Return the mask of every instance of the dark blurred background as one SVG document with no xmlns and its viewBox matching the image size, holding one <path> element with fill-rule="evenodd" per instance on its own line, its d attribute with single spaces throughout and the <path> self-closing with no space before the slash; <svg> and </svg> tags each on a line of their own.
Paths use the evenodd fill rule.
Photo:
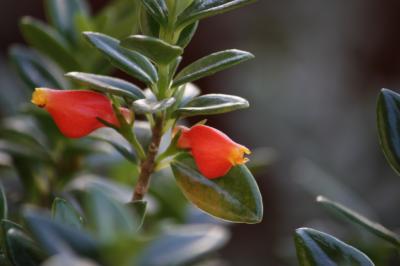
<svg viewBox="0 0 400 266">
<path fill-rule="evenodd" d="M 204 20 L 191 44 L 187 49 L 185 63 L 215 51 L 230 48 L 236 48 L 250 51 L 256 55 L 256 59 L 233 69 L 203 80 L 197 84 L 206 92 L 213 91 L 236 94 L 249 99 L 252 108 L 244 111 L 211 118 L 208 123 L 227 132 L 236 140 L 252 148 L 267 146 L 273 148 L 277 155 L 275 162 L 256 176 L 264 197 L 265 211 L 263 223 L 258 225 L 234 225 L 232 241 L 220 252 L 228 265 L 295 265 L 295 252 L 292 240 L 293 231 L 298 227 L 309 226 L 333 234 L 370 254 L 372 246 L 368 244 L 371 240 L 385 246 L 383 242 L 344 222 L 340 222 L 315 203 L 315 195 L 322 194 L 353 208 L 395 230 L 399 227 L 400 180 L 388 166 L 379 148 L 375 125 L 375 104 L 378 92 L 383 87 L 394 89 L 400 87 L 400 2 L 394 0 L 306 1 L 284 0 L 279 1 L 263 0 L 245 8 L 220 16 Z M 22 42 L 18 27 L 18 19 L 27 14 L 44 20 L 42 2 L 37 0 L 3 0 L 0 12 L 0 89 L 9 91 L 10 98 L 0 100 L 3 106 L 12 103 L 14 95 L 18 93 L 18 85 L 7 58 L 7 48 L 11 43 Z M 387 264 L 400 265 L 394 251 L 389 250 Z M 99 9 L 107 0 L 90 0 L 94 10 Z M 2 108 L 2 115 L 7 114 L 7 108 Z"/>
</svg>

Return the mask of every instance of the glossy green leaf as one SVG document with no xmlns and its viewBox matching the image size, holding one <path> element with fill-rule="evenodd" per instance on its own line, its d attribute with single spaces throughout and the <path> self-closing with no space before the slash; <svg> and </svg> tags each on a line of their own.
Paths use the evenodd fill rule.
<svg viewBox="0 0 400 266">
<path fill-rule="evenodd" d="M 119 143 L 118 143 L 115 141 L 107 139 L 100 137 L 91 137 L 94 139 L 105 142 L 111 145 L 117 151 L 126 159 L 131 162 L 136 164 L 138 162 L 136 154 L 129 149 Z"/>
<path fill-rule="evenodd" d="M 165 0 L 143 0 L 140 2 L 142 2 L 147 11 L 152 17 L 155 20 L 160 24 L 165 26 L 168 22 L 168 9 L 166 5 Z"/>
<path fill-rule="evenodd" d="M 182 0 L 178 1 L 172 1 L 175 5 L 176 10 L 176 14 L 180 14 L 193 3 L 194 0 Z M 170 0 L 169 2 L 171 2 Z"/>
<path fill-rule="evenodd" d="M 133 35 L 121 41 L 121 46 L 126 48 L 140 53 L 149 58 L 153 61 L 159 64 L 167 64 L 182 54 L 183 50 L 178 46 L 172 45 L 160 39 L 148 36 L 140 35 Z"/>
<path fill-rule="evenodd" d="M 56 198 L 53 203 L 52 208 L 52 217 L 55 222 L 69 226 L 70 226 L 77 229 L 82 229 L 83 218 L 80 215 L 74 208 L 70 203 L 65 200 L 60 198 Z"/>
<path fill-rule="evenodd" d="M 210 75 L 241 63 L 253 58 L 255 57 L 250 53 L 243 51 L 232 49 L 211 54 L 196 61 L 183 69 L 174 79 L 173 86 L 178 86 L 188 82 L 191 82 Z"/>
<path fill-rule="evenodd" d="M 7 231 L 5 238 L 6 246 L 7 253 L 9 258 L 12 262 L 14 266 L 39 266 L 44 259 L 45 255 L 33 241 L 33 240 L 20 230 L 12 228 Z"/>
<path fill-rule="evenodd" d="M 142 253 L 138 260 L 138 265 L 163 265 L 167 266 L 172 265 L 191 265 L 191 263 L 208 254 L 214 252 L 223 246 L 229 238 L 229 234 L 228 230 L 221 226 L 204 224 L 206 225 L 186 225 L 171 229 L 150 244 Z"/>
<path fill-rule="evenodd" d="M 147 209 L 147 202 L 145 201 L 139 200 L 141 201 L 135 201 L 127 203 L 127 205 L 134 213 L 137 218 L 139 223 L 138 228 L 141 228 L 143 224 L 145 217 Z"/>
<path fill-rule="evenodd" d="M 97 90 L 102 92 L 129 98 L 134 100 L 146 98 L 139 87 L 131 83 L 124 80 L 107 76 L 78 72 L 68 72 L 65 76 L 88 86 L 90 86 L 89 89 Z"/>
<path fill-rule="evenodd" d="M 199 24 L 199 22 L 197 21 L 185 27 L 180 34 L 179 38 L 177 42 L 177 45 L 184 48 L 189 44 L 196 32 Z"/>
<path fill-rule="evenodd" d="M 145 8 L 142 8 L 140 14 L 140 25 L 141 33 L 145 35 L 155 37 L 159 37 L 160 27 L 159 23 L 147 12 Z"/>
<path fill-rule="evenodd" d="M 63 77 L 60 69 L 56 65 L 52 64 L 47 60 L 41 56 L 35 51 L 20 45 L 13 45 L 9 51 L 10 57 L 19 75 L 28 87 L 32 89 L 40 87 L 55 88 L 67 88 L 67 83 Z"/>
<path fill-rule="evenodd" d="M 6 194 L 4 188 L 2 184 L 0 182 L 0 220 L 7 219 L 8 215 L 8 206 Z"/>
<path fill-rule="evenodd" d="M 246 108 L 250 107 L 248 101 L 240 97 L 231 95 L 219 94 L 207 94 L 195 98 L 190 101 L 185 105 L 176 110 L 179 115 L 186 116 L 207 115 L 220 114 L 237 110 Z"/>
<path fill-rule="evenodd" d="M 234 166 L 225 176 L 217 179 L 208 179 L 200 174 L 196 168 L 193 158 L 185 154 L 177 157 L 171 164 L 172 169 L 179 187 L 187 198 L 195 205 L 209 214 L 227 221 L 245 223 L 257 223 L 261 222 L 263 214 L 263 209 L 262 198 L 255 179 L 245 165 Z"/>
<path fill-rule="evenodd" d="M 133 103 L 133 108 L 136 113 L 144 114 L 149 113 L 155 113 L 163 111 L 174 104 L 176 99 L 172 98 L 168 98 L 161 101 L 158 101 L 150 99 L 144 99 L 138 100 Z"/>
<path fill-rule="evenodd" d="M 192 4 L 183 12 L 178 16 L 177 25 L 181 26 L 185 26 L 198 20 L 218 14 L 223 13 L 238 8 L 256 1 L 257 0 L 194 0 Z"/>
<path fill-rule="evenodd" d="M 79 63 L 74 57 L 72 51 L 70 51 L 68 46 L 66 42 L 61 35 L 57 33 L 54 29 L 39 21 L 33 18 L 29 17 L 24 17 L 20 23 L 20 27 L 22 34 L 27 42 L 38 50 L 52 59 L 60 66 L 65 70 L 69 71 L 81 68 Z"/>
<path fill-rule="evenodd" d="M 55 254 L 73 251 L 77 254 L 94 258 L 98 258 L 98 243 L 89 235 L 82 230 L 78 230 L 70 226 L 68 226 L 52 221 L 50 217 L 48 217 L 42 213 L 41 213 L 28 209 L 24 211 L 24 216 L 27 225 L 30 231 L 48 255 L 55 255 Z"/>
<path fill-rule="evenodd" d="M 338 203 L 330 200 L 322 196 L 317 197 L 317 202 L 319 203 L 328 209 L 352 222 L 361 226 L 373 234 L 389 242 L 398 247 L 400 247 L 400 236 L 381 225 L 381 224 L 373 222 L 368 219 L 360 214 Z"/>
<path fill-rule="evenodd" d="M 133 236 L 136 232 L 139 226 L 139 223 L 131 210 L 126 206 L 110 197 L 103 190 L 95 188 L 97 189 L 90 189 L 85 201 L 85 213 L 88 213 L 87 222 L 89 227 L 97 236 L 102 242 L 106 243 L 110 241 L 115 240 L 122 236 Z"/>
<path fill-rule="evenodd" d="M 52 25 L 64 36 L 74 44 L 77 40 L 79 32 L 77 30 L 75 26 L 75 19 L 80 15 L 88 16 L 88 8 L 87 3 L 83 0 L 46 0 L 46 9 L 47 15 Z"/>
<path fill-rule="evenodd" d="M 149 85 L 157 82 L 158 78 L 157 72 L 155 68 L 147 58 L 140 54 L 136 52 L 128 50 L 124 48 L 120 47 L 120 43 L 118 40 L 106 35 L 100 33 L 90 32 L 85 32 L 84 34 L 89 42 L 95 47 L 104 55 L 108 58 L 113 65 L 117 67 L 136 78 L 144 82 Z"/>
<path fill-rule="evenodd" d="M 383 152 L 388 162 L 398 175 L 400 175 L 400 130 L 399 126 L 400 122 L 400 94 L 390 90 L 386 89 L 382 89 L 378 99 L 377 106 L 377 125 L 380 144 Z"/>
<path fill-rule="evenodd" d="M 374 264 L 364 253 L 328 234 L 309 228 L 301 228 L 296 230 L 295 237 L 295 241 L 298 260 L 301 266 L 333 266 L 337 265 L 346 266 L 374 266 Z"/>
</svg>

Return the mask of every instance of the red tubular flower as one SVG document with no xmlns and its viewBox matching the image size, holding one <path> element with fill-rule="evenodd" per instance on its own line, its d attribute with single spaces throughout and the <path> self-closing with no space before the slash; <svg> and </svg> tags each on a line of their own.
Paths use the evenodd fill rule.
<svg viewBox="0 0 400 266">
<path fill-rule="evenodd" d="M 182 132 L 177 144 L 178 147 L 184 149 L 190 149 L 196 164 L 200 172 L 206 177 L 210 179 L 213 179 L 224 176 L 233 166 L 246 163 L 249 160 L 243 156 L 246 154 L 250 154 L 250 150 L 244 146 L 233 141 L 226 135 L 217 129 L 203 125 L 196 125 L 189 129 L 185 127 L 178 127 Z"/>
<path fill-rule="evenodd" d="M 87 135 L 98 128 L 104 127 L 106 126 L 96 118 L 100 118 L 105 121 L 118 127 L 119 123 L 113 110 L 111 101 L 104 95 L 100 93 L 86 90 L 58 90 L 43 88 L 37 88 L 32 95 L 32 103 L 48 111 L 54 120 L 59 129 L 66 137 L 73 138 L 79 138 Z M 127 121 L 132 120 L 132 112 L 125 108 L 121 108 L 121 111 Z"/>
</svg>

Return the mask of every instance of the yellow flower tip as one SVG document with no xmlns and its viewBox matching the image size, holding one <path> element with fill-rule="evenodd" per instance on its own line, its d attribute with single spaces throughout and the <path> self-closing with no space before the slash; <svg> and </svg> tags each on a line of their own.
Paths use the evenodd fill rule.
<svg viewBox="0 0 400 266">
<path fill-rule="evenodd" d="M 246 147 L 241 145 L 239 146 L 234 148 L 229 158 L 232 165 L 239 165 L 247 163 L 249 160 L 249 158 L 246 158 L 245 155 L 247 155 L 251 154 L 251 151 Z"/>
<path fill-rule="evenodd" d="M 45 107 L 47 103 L 47 96 L 46 89 L 42 88 L 36 88 L 32 95 L 32 97 L 31 102 L 41 108 Z"/>
</svg>

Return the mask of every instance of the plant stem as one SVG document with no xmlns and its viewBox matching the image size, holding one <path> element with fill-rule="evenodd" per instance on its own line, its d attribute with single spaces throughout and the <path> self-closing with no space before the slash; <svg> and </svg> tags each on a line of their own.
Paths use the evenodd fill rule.
<svg viewBox="0 0 400 266">
<path fill-rule="evenodd" d="M 152 140 L 147 152 L 146 159 L 141 163 L 140 170 L 140 174 L 134 192 L 133 196 L 132 201 L 142 200 L 149 188 L 151 175 L 154 171 L 155 167 L 155 159 L 160 145 L 162 134 L 163 123 L 164 119 L 161 117 L 157 117 L 155 120 L 155 124 L 152 130 Z"/>
</svg>

